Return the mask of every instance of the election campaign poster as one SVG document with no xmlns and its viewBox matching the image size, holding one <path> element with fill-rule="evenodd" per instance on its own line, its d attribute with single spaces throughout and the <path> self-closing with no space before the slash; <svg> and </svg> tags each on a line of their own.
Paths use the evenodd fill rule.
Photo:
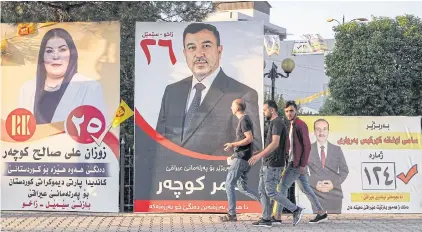
<svg viewBox="0 0 422 232">
<path fill-rule="evenodd" d="M 225 189 L 225 182 L 229 166 L 227 160 L 234 153 L 234 149 L 224 150 L 224 144 L 236 141 L 236 130 L 239 120 L 233 113 L 231 108 L 233 100 L 242 99 L 246 102 L 245 112 L 250 118 L 253 125 L 253 151 L 261 149 L 263 142 L 263 116 L 262 112 L 263 94 L 263 23 L 250 22 L 160 23 L 137 22 L 136 27 L 135 54 L 135 147 L 134 212 L 227 212 L 227 197 Z M 236 192 L 237 208 L 238 212 L 261 212 L 260 203 Z M 259 164 L 249 170 L 247 185 L 257 192 Z"/>
<path fill-rule="evenodd" d="M 119 127 L 112 127 L 113 119 L 120 102 L 120 22 L 86 22 L 64 23 L 37 23 L 1 24 L 1 41 L 2 45 L 1 62 L 1 204 L 1 210 L 77 211 L 90 212 L 118 212 L 119 180 Z"/>
<path fill-rule="evenodd" d="M 322 206 L 329 214 L 338 213 L 422 213 L 422 177 L 420 169 L 422 164 L 421 117 L 412 117 L 390 116 L 380 117 L 368 116 L 362 117 L 318 116 L 304 116 L 300 118 L 305 121 L 308 127 L 311 141 L 311 149 L 307 171 L 309 183 L 313 189 Z M 316 208 L 312 206 L 305 194 L 296 186 L 298 204 L 305 207 L 307 213 L 316 213 Z"/>
</svg>

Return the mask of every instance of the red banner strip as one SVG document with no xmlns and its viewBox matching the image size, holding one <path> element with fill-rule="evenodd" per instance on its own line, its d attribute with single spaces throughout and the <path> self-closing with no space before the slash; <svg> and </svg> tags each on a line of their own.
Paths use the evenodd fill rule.
<svg viewBox="0 0 422 232">
<path fill-rule="evenodd" d="M 135 121 L 136 125 L 140 127 L 145 133 L 156 141 L 160 144 L 168 149 L 177 153 L 183 155 L 193 158 L 205 160 L 224 160 L 224 161 L 228 158 L 225 156 L 210 155 L 198 153 L 184 148 L 179 146 L 176 144 L 165 138 L 160 134 L 155 131 L 145 120 L 140 114 L 136 108 L 135 110 Z"/>
</svg>

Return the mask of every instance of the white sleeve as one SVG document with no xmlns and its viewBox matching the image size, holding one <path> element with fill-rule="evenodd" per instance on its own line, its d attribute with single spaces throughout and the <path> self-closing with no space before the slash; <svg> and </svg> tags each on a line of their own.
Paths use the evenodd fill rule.
<svg viewBox="0 0 422 232">
<path fill-rule="evenodd" d="M 112 119 L 110 119 L 107 113 L 104 97 L 102 85 L 97 81 L 91 81 L 92 87 L 89 88 L 89 89 L 84 99 L 84 104 L 82 105 L 90 105 L 95 107 L 102 113 L 105 118 L 107 125 L 109 122 L 110 124 Z"/>
</svg>

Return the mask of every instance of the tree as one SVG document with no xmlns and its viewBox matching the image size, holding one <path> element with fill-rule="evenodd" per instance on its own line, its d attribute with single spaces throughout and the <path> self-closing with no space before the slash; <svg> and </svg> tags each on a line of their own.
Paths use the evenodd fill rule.
<svg viewBox="0 0 422 232">
<path fill-rule="evenodd" d="M 376 116 L 391 115 L 422 115 L 422 23 L 420 18 L 410 15 L 405 15 L 394 18 L 376 17 L 367 24 L 352 22 L 334 27 L 336 43 L 333 52 L 326 57 L 327 73 L 330 78 L 329 85 L 331 96 L 325 103 L 320 112 L 327 115 L 372 115 Z"/>
<path fill-rule="evenodd" d="M 120 68 L 121 98 L 125 100 L 132 109 L 134 100 L 134 68 L 135 36 L 135 23 L 138 21 L 163 21 L 167 22 L 180 21 L 201 21 L 210 13 L 214 11 L 215 7 L 211 2 L 181 2 L 177 1 L 167 2 L 136 1 L 102 2 L 75 2 L 71 1 L 65 2 L 53 2 L 36 1 L 32 2 L 0 2 L 1 10 L 1 23 L 40 22 L 66 22 L 89 21 L 120 21 L 121 27 L 121 40 Z M 130 147 L 133 143 L 133 116 L 123 124 L 121 128 L 121 133 L 126 138 L 126 142 Z"/>
</svg>

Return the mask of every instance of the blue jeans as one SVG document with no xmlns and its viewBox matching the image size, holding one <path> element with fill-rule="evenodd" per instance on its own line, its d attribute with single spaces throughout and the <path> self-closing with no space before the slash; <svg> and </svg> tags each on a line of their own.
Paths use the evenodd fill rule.
<svg viewBox="0 0 422 232">
<path fill-rule="evenodd" d="M 263 209 L 262 218 L 265 220 L 271 220 L 272 205 L 270 199 L 276 201 L 288 209 L 293 212 L 297 209 L 297 206 L 290 201 L 287 197 L 287 188 L 281 186 L 280 192 L 277 191 L 277 184 L 279 184 L 283 167 L 276 167 L 262 166 L 260 172 L 259 191 L 262 208 Z M 289 182 L 292 180 L 288 179 L 286 180 Z M 295 181 L 293 179 L 292 183 Z"/>
<path fill-rule="evenodd" d="M 247 187 L 247 174 L 250 169 L 248 162 L 242 159 L 238 158 L 234 158 L 228 172 L 225 183 L 226 190 L 228 201 L 229 208 L 228 213 L 231 215 L 236 215 L 236 201 L 235 186 L 237 185 L 239 191 L 243 194 L 259 202 L 259 198 L 256 192 L 254 192 Z"/>
<path fill-rule="evenodd" d="M 323 209 L 317 197 L 309 184 L 307 175 L 301 175 L 301 173 L 297 179 L 296 176 L 297 176 L 296 172 L 299 169 L 293 168 L 290 163 L 285 171 L 283 178 L 280 182 L 279 186 L 280 190 L 280 192 L 282 188 L 287 190 L 285 192 L 287 196 L 287 191 L 294 182 L 291 183 L 291 180 L 296 179 L 300 181 L 297 183 L 299 187 L 305 194 L 311 203 L 318 211 L 322 211 Z M 281 204 L 277 204 L 276 212 L 276 216 L 278 219 L 281 215 L 283 210 L 283 206 Z M 273 204 L 276 202 L 272 202 Z"/>
</svg>

